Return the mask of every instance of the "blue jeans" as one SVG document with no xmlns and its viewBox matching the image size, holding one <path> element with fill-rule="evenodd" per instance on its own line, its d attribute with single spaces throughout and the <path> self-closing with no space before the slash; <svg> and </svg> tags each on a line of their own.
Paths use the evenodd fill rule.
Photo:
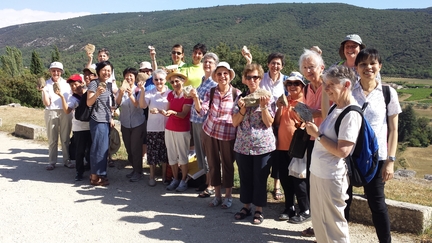
<svg viewBox="0 0 432 243">
<path fill-rule="evenodd" d="M 107 163 L 109 144 L 109 139 L 110 123 L 101 123 L 97 122 L 90 118 L 90 130 L 92 139 L 92 143 L 90 153 L 91 170 L 91 174 L 96 174 L 99 176 L 106 176 Z"/>
</svg>

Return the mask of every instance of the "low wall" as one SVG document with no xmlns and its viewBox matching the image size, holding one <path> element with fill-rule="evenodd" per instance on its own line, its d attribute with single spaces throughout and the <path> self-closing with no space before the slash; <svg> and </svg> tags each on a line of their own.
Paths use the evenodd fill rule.
<svg viewBox="0 0 432 243">
<path fill-rule="evenodd" d="M 31 124 L 25 123 L 17 123 L 15 127 L 15 136 L 17 136 L 30 139 L 35 139 L 39 137 L 46 137 L 46 129 L 43 127 Z"/>
</svg>

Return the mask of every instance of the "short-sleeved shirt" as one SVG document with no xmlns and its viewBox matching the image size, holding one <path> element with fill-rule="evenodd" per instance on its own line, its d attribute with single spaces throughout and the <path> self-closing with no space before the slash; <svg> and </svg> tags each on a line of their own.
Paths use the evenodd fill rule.
<svg viewBox="0 0 432 243">
<path fill-rule="evenodd" d="M 156 88 L 145 92 L 145 100 L 148 106 L 149 110 L 149 111 L 155 108 L 159 110 L 166 110 L 167 108 L 168 102 L 167 98 L 169 93 L 172 92 L 167 88 L 169 87 L 165 86 L 165 91 L 163 92 L 158 92 Z M 147 131 L 150 132 L 162 132 L 165 130 L 166 122 L 169 119 L 161 114 L 152 114 L 150 111 L 147 123 Z"/>
<path fill-rule="evenodd" d="M 144 114 L 143 109 L 138 106 L 135 106 L 134 104 L 131 100 L 128 93 L 124 91 L 120 106 L 120 115 L 119 119 L 121 123 L 121 127 L 122 126 L 126 128 L 134 128 L 139 126 L 145 122 L 146 118 Z M 135 99 L 138 101 L 140 97 L 141 93 L 141 90 L 137 91 L 139 92 L 134 92 Z M 137 86 L 136 88 L 135 84 L 132 90 L 136 90 Z"/>
<path fill-rule="evenodd" d="M 320 85 L 316 91 L 313 91 L 311 83 L 306 86 L 307 88 L 305 99 L 305 104 L 312 109 L 322 110 L 321 109 L 321 105 L 322 91 L 323 85 Z M 314 122 L 317 126 L 321 126 L 320 125 L 323 120 L 322 117 L 319 117 L 315 118 L 314 116 Z M 313 136 L 312 138 L 311 136 L 311 140 L 314 140 Z"/>
<path fill-rule="evenodd" d="M 335 127 L 336 120 L 346 107 L 338 109 L 336 107 L 325 119 L 321 124 L 319 128 L 319 133 L 325 135 L 325 137 L 337 143 L 339 139 L 355 143 L 357 139 L 362 122 L 362 117 L 358 112 L 352 111 L 347 113 L 341 121 L 338 137 L 336 134 Z M 310 172 L 316 176 L 323 179 L 341 179 L 346 175 L 347 171 L 344 158 L 339 158 L 328 151 L 322 144 L 323 143 L 316 141 L 312 152 Z M 354 150 L 355 145 L 353 147 Z"/>
<path fill-rule="evenodd" d="M 204 80 L 204 76 L 202 79 L 203 79 L 202 83 L 200 84 L 196 90 L 198 97 L 202 103 L 207 92 L 210 92 L 210 89 L 214 87 L 216 87 L 217 83 L 210 77 L 208 79 Z M 207 117 L 207 114 L 199 115 L 194 108 L 193 108 L 195 104 L 193 103 L 191 111 L 191 116 L 190 121 L 193 123 L 203 123 Z"/>
<path fill-rule="evenodd" d="M 150 76 L 146 81 L 144 86 L 146 91 L 149 91 L 155 89 L 155 86 L 153 80 L 153 76 Z"/>
<path fill-rule="evenodd" d="M 81 131 L 85 131 L 90 130 L 89 123 L 89 122 L 82 121 L 78 120 L 75 119 L 75 109 L 79 106 L 80 100 L 75 95 L 71 95 L 73 96 L 70 96 L 67 102 L 68 103 L 68 107 L 72 109 L 72 131 L 76 131 L 74 132 Z"/>
<path fill-rule="evenodd" d="M 204 69 L 203 71 L 202 63 L 197 64 L 199 65 L 189 64 L 185 64 L 180 68 L 180 72 L 186 76 L 187 76 L 187 80 L 184 84 L 184 86 L 192 85 L 195 88 L 197 88 L 200 84 L 202 80 L 202 78 L 205 74 Z"/>
<path fill-rule="evenodd" d="M 210 91 L 206 93 L 201 109 L 201 115 L 207 115 L 207 119 L 204 121 L 203 128 L 204 132 L 209 136 L 223 141 L 227 141 L 235 139 L 236 135 L 236 127 L 233 126 L 232 121 L 233 107 L 237 105 L 234 101 L 233 92 L 234 87 L 230 86 L 228 91 L 223 97 L 216 87 L 211 106 L 209 108 L 210 98 Z M 237 97 L 239 97 L 241 93 L 241 90 L 236 90 Z"/>
<path fill-rule="evenodd" d="M 364 93 L 359 81 L 354 86 L 352 93 L 354 97 L 361 107 L 365 102 L 369 103 L 364 112 L 364 116 L 368 121 L 373 129 L 376 135 L 378 140 L 379 150 L 379 160 L 387 160 L 387 132 L 388 134 L 386 112 L 387 110 L 387 116 L 391 116 L 402 112 L 399 102 L 398 98 L 397 93 L 394 89 L 390 87 L 390 101 L 386 109 L 385 101 L 383 93 L 382 86 L 381 82 L 377 81 L 377 85 L 375 89 L 371 91 L 367 97 Z"/>
<path fill-rule="evenodd" d="M 112 100 L 111 96 L 113 95 L 111 89 L 110 91 L 107 87 L 106 91 L 99 96 L 96 100 L 92 107 L 94 107 L 92 112 L 91 119 L 95 120 L 97 122 L 101 122 L 108 123 L 110 122 L 112 117 L 111 106 Z M 88 92 L 93 93 L 96 93 L 97 88 L 100 81 L 99 80 L 95 80 L 95 81 L 90 82 L 87 93 Z"/>
<path fill-rule="evenodd" d="M 190 131 L 190 112 L 188 112 L 188 114 L 183 118 L 174 115 L 170 115 L 166 124 L 166 129 L 171 131 L 178 132 L 183 132 Z M 191 106 L 193 102 L 193 99 L 189 98 L 185 98 L 182 92 L 179 96 L 175 95 L 175 91 L 171 91 L 168 95 L 167 99 L 169 103 L 169 110 L 174 110 L 172 111 L 181 112 L 183 109 L 183 105 L 187 105 Z"/>
<path fill-rule="evenodd" d="M 274 100 L 277 100 L 285 91 L 283 83 L 286 76 L 284 74 L 280 73 L 279 78 L 278 80 L 273 81 L 270 76 L 268 72 L 266 73 L 265 73 L 261 82 L 260 83 L 260 88 L 267 90 L 271 92 Z"/>
<path fill-rule="evenodd" d="M 260 106 L 256 107 L 250 107 L 246 108 L 246 112 L 242 121 L 237 128 L 236 141 L 235 139 L 234 150 L 235 152 L 246 155 L 259 155 L 263 154 L 268 153 L 275 150 L 276 146 L 275 138 L 272 127 L 273 126 L 267 127 L 262 120 L 262 112 Z M 270 99 L 267 109 L 273 118 L 275 114 L 276 106 L 273 99 Z M 233 110 L 233 114 L 237 114 L 239 111 L 239 106 L 234 106 Z M 237 103 L 238 96 L 235 103 Z"/>
<path fill-rule="evenodd" d="M 280 125 L 279 123 L 277 146 L 277 150 L 288 151 L 290 147 L 292 138 L 294 133 L 296 129 L 296 124 L 301 122 L 297 120 L 296 112 L 293 109 L 293 108 L 297 102 L 303 102 L 304 98 L 303 97 L 297 100 L 292 100 L 290 95 L 288 98 L 288 106 L 279 108 L 281 109 Z"/>
<path fill-rule="evenodd" d="M 51 78 L 46 81 L 46 84 L 43 90 L 47 91 L 47 94 L 51 102 L 50 106 L 47 106 L 44 108 L 48 110 L 63 109 L 62 100 L 58 95 L 54 93 L 53 87 L 54 83 Z M 73 95 L 72 94 L 70 86 L 64 79 L 60 77 L 57 82 L 62 93 L 66 101 L 70 99 L 68 98 Z"/>
</svg>

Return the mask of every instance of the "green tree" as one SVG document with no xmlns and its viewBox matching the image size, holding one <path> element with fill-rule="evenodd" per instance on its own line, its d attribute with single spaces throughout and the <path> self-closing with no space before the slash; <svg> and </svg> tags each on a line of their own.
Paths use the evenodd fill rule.
<svg viewBox="0 0 432 243">
<path fill-rule="evenodd" d="M 38 53 L 34 50 L 32 53 L 30 68 L 30 70 L 31 74 L 38 75 L 40 75 L 44 73 L 44 68 L 41 60 Z"/>
<path fill-rule="evenodd" d="M 23 70 L 22 58 L 22 54 L 20 50 L 19 49 L 15 47 L 11 47 L 7 46 L 6 49 L 6 54 L 1 56 L 0 57 L 1 67 L 5 74 L 11 77 L 16 77 L 22 74 Z"/>
<path fill-rule="evenodd" d="M 57 62 L 55 61 L 59 62 L 60 60 L 60 53 L 56 45 L 54 45 L 53 49 L 54 49 L 51 53 L 51 62 Z"/>
<path fill-rule="evenodd" d="M 417 130 L 417 122 L 415 113 L 412 105 L 410 104 L 403 108 L 402 112 L 399 116 L 398 127 L 398 135 L 399 141 L 408 141 L 411 137 L 413 133 Z"/>
</svg>

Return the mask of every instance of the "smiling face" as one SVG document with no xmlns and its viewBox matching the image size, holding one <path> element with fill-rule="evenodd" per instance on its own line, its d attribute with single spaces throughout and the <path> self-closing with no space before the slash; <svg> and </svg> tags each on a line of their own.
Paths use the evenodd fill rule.
<svg viewBox="0 0 432 243">
<path fill-rule="evenodd" d="M 261 76 L 260 78 L 258 70 L 253 70 L 245 74 L 247 75 L 243 77 L 244 81 L 244 82 L 248 87 L 251 93 L 255 92 L 259 87 L 260 82 L 261 80 Z"/>
<path fill-rule="evenodd" d="M 305 59 L 302 64 L 302 71 L 305 78 L 311 82 L 317 82 L 320 80 L 320 76 L 322 73 L 324 69 L 324 67 L 322 66 L 318 66 L 314 59 L 312 58 L 307 58 L 309 59 Z"/>
<path fill-rule="evenodd" d="M 49 69 L 51 76 L 52 81 L 55 82 L 56 82 L 61 78 L 62 70 L 58 68 L 52 68 L 50 69 Z"/>
<path fill-rule="evenodd" d="M 174 65 L 175 64 L 179 64 L 182 60 L 184 56 L 184 55 L 183 51 L 181 47 L 173 47 L 171 53 L 171 57 Z"/>
<path fill-rule="evenodd" d="M 380 71 L 382 66 L 383 65 L 379 63 L 379 61 L 371 57 L 368 57 L 367 59 L 360 61 L 356 67 L 358 73 L 362 81 L 363 80 L 375 80 L 377 75 Z"/>
<path fill-rule="evenodd" d="M 219 68 L 215 70 L 215 75 L 214 75 L 216 79 L 215 81 L 217 82 L 219 86 L 226 86 L 230 84 L 231 79 L 230 72 L 227 68 L 223 67 L 219 67 Z"/>
<path fill-rule="evenodd" d="M 109 56 L 104 52 L 99 52 L 98 55 L 98 62 L 107 61 L 109 58 Z"/>
<path fill-rule="evenodd" d="M 110 65 L 106 65 L 106 66 L 101 69 L 100 69 L 99 73 L 98 77 L 99 75 L 99 80 L 103 82 L 104 82 L 110 78 L 111 76 L 112 70 Z"/>
<path fill-rule="evenodd" d="M 85 70 L 83 76 L 84 76 L 84 80 L 87 86 L 88 86 L 91 81 L 92 80 L 96 78 L 96 75 L 95 75 L 91 72 L 87 70 Z"/>
<path fill-rule="evenodd" d="M 180 93 L 182 90 L 183 85 L 184 81 L 184 79 L 178 76 L 171 76 L 170 79 L 170 83 L 174 90 L 177 94 L 181 94 Z"/>
<path fill-rule="evenodd" d="M 203 62 L 203 68 L 206 75 L 211 75 L 214 70 L 215 70 L 216 66 L 215 60 L 212 58 L 206 58 Z"/>
<path fill-rule="evenodd" d="M 360 46 L 358 43 L 351 41 L 346 41 L 344 44 L 344 54 L 347 60 L 355 60 L 355 59 L 360 51 Z"/>
<path fill-rule="evenodd" d="M 83 84 L 80 82 L 70 82 L 69 84 L 71 88 L 71 91 L 76 94 L 81 94 L 82 92 Z"/>
<path fill-rule="evenodd" d="M 297 80 L 287 80 L 285 84 L 286 89 L 289 93 L 291 95 L 294 97 L 298 97 L 299 95 L 302 91 L 304 87 L 303 83 L 301 81 Z"/>
<path fill-rule="evenodd" d="M 195 65 L 199 65 L 197 64 L 201 63 L 201 61 L 203 57 L 203 55 L 204 55 L 200 49 L 195 49 L 192 54 L 192 58 L 194 66 Z"/>
<path fill-rule="evenodd" d="M 155 74 L 153 77 L 153 82 L 155 86 L 158 91 L 162 91 L 164 87 L 166 82 L 166 77 L 165 79 L 164 75 L 160 74 Z"/>
<path fill-rule="evenodd" d="M 326 79 L 323 83 L 325 91 L 327 94 L 329 98 L 329 100 L 334 102 L 338 105 L 338 101 L 342 98 L 345 91 L 346 90 L 345 85 L 346 87 L 347 82 L 341 82 L 336 78 L 329 78 L 331 79 Z"/>
<path fill-rule="evenodd" d="M 271 74 L 271 77 L 276 78 L 279 73 L 283 68 L 282 61 L 280 58 L 275 58 L 271 60 L 269 64 L 268 62 L 269 73 Z"/>
<path fill-rule="evenodd" d="M 135 75 L 133 73 L 129 72 L 124 75 L 124 79 L 128 82 L 131 87 L 132 87 L 132 86 L 135 82 Z"/>
</svg>

